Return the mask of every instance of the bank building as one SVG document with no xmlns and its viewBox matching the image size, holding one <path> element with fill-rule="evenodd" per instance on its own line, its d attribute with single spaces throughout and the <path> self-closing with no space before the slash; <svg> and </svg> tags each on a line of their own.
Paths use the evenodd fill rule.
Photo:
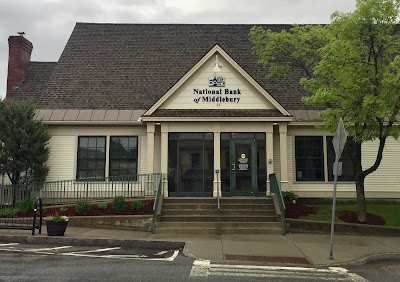
<svg viewBox="0 0 400 282">
<path fill-rule="evenodd" d="M 303 103 L 301 98 L 307 94 L 298 81 L 304 74 L 298 69 L 278 80 L 271 80 L 266 77 L 268 71 L 259 64 L 248 36 L 252 25 L 156 24 L 105 24 L 77 23 L 58 61 L 54 62 L 35 62 L 30 60 L 33 44 L 26 38 L 30 36 L 9 36 L 9 67 L 6 99 L 10 101 L 32 100 L 37 106 L 36 118 L 47 124 L 51 135 L 48 182 L 82 180 L 123 176 L 160 174 L 163 200 L 170 198 L 204 199 L 213 203 L 218 199 L 233 199 L 238 207 L 246 200 L 271 199 L 271 175 L 276 176 L 277 184 L 282 191 L 291 191 L 304 198 L 331 198 L 333 185 L 333 163 L 335 155 L 332 143 L 333 133 L 322 131 L 314 126 L 322 121 L 318 109 Z M 378 170 L 365 179 L 366 198 L 384 198 L 391 199 L 400 197 L 399 162 L 400 142 L 389 137 L 383 153 L 383 160 Z M 356 194 L 353 169 L 345 148 L 342 159 L 343 173 L 338 179 L 338 198 L 355 198 Z M 363 147 L 363 166 L 374 163 L 378 146 L 378 142 L 368 142 Z M 289 25 L 263 25 L 274 31 L 289 29 Z M 0 182 L 7 183 L 5 175 Z"/>
</svg>

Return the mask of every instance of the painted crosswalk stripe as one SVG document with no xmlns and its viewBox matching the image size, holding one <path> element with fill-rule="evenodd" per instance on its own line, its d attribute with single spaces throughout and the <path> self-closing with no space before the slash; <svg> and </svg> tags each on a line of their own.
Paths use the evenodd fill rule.
<svg viewBox="0 0 400 282">
<path fill-rule="evenodd" d="M 295 278 L 302 281 L 304 280 L 333 281 L 366 282 L 367 280 L 357 274 L 351 273 L 346 269 L 338 267 L 322 268 L 291 267 L 279 266 L 264 266 L 242 265 L 234 265 L 212 264 L 208 261 L 202 261 L 198 260 L 193 263 L 192 269 L 189 277 L 225 276 L 223 277 L 251 277 L 279 279 L 291 279 Z"/>
</svg>

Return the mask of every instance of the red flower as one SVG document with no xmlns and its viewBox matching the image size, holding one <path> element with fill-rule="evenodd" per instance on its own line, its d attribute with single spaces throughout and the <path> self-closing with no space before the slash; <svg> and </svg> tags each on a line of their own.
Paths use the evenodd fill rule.
<svg viewBox="0 0 400 282">
<path fill-rule="evenodd" d="M 58 216 L 60 216 L 60 212 L 58 211 L 57 210 L 55 214 Z"/>
<path fill-rule="evenodd" d="M 46 216 L 50 217 L 53 215 L 49 214 Z"/>
</svg>

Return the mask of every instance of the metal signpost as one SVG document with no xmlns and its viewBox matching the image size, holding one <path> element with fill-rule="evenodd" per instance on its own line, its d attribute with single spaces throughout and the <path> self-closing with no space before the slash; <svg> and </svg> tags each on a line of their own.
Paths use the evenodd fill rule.
<svg viewBox="0 0 400 282">
<path fill-rule="evenodd" d="M 333 259 L 333 242 L 334 228 L 335 218 L 336 200 L 337 178 L 340 173 L 341 176 L 341 167 L 339 164 L 339 160 L 343 151 L 345 144 L 347 140 L 347 136 L 342 119 L 340 118 L 336 132 L 332 142 L 335 152 L 335 163 L 333 168 L 334 182 L 333 194 L 332 215 L 331 229 L 330 242 L 330 254 L 329 259 Z"/>
</svg>

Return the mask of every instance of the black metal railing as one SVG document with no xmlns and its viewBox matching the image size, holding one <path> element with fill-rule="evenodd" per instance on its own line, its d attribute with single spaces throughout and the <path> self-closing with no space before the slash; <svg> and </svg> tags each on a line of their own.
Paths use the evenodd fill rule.
<svg viewBox="0 0 400 282">
<path fill-rule="evenodd" d="M 123 196 L 127 198 L 142 197 L 154 197 L 157 190 L 157 186 L 161 178 L 161 174 L 147 174 L 127 176 L 112 177 L 88 179 L 72 180 L 37 183 L 14 185 L 0 185 L 0 208 L 3 207 L 15 206 L 18 202 L 27 198 L 32 198 L 41 197 L 44 205 L 55 204 L 74 203 L 82 199 L 92 201 L 110 199 L 116 196 Z"/>
<path fill-rule="evenodd" d="M 11 206 L 0 209 L 0 229 L 8 229 L 31 230 L 33 235 L 35 235 L 35 230 L 38 229 L 38 233 L 41 234 L 42 220 L 43 213 L 42 212 L 42 199 L 38 197 L 34 202 L 33 210 L 25 212 L 18 211 L 18 209 Z"/>
<path fill-rule="evenodd" d="M 220 235 L 221 235 L 221 227 L 220 210 L 220 200 L 219 177 L 219 170 L 216 170 L 217 186 L 217 234 Z"/>
<path fill-rule="evenodd" d="M 155 198 L 153 206 L 153 216 L 151 229 L 152 233 L 156 233 L 157 221 L 159 207 L 163 193 L 163 188 L 162 177 L 160 177 L 158 184 L 157 191 L 155 195 Z"/>
<path fill-rule="evenodd" d="M 282 194 L 276 177 L 275 173 L 269 175 L 270 185 L 271 194 L 275 194 L 279 209 L 280 214 L 279 215 L 282 227 L 284 232 L 285 232 L 286 227 L 285 220 L 285 211 L 286 209 Z"/>
</svg>

